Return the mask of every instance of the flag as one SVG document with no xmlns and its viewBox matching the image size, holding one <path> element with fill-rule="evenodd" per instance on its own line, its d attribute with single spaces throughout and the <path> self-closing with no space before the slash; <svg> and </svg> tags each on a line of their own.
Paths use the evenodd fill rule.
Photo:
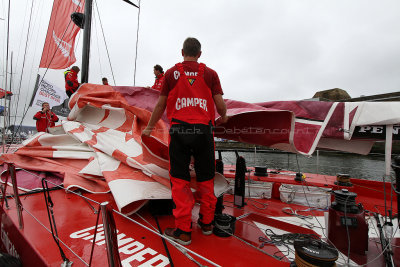
<svg viewBox="0 0 400 267">
<path fill-rule="evenodd" d="M 56 115 L 64 117 L 68 117 L 69 112 L 70 114 L 70 108 L 69 110 L 68 103 L 69 99 L 67 97 L 62 104 L 55 106 L 54 105 L 51 109 L 51 111 L 55 113 Z"/>
<path fill-rule="evenodd" d="M 84 8 L 84 0 L 54 0 L 52 12 L 50 20 L 44 47 L 39 68 L 63 69 L 72 65 L 76 60 L 74 53 L 75 38 L 80 29 L 80 28 L 71 21 L 71 14 L 75 12 L 83 12 Z"/>
<path fill-rule="evenodd" d="M 54 107 L 58 106 L 63 105 L 64 101 L 67 97 L 65 90 L 58 87 L 48 81 L 44 79 L 41 79 L 37 89 L 33 100 L 31 105 L 34 109 L 39 110 L 42 108 L 42 104 L 45 102 L 49 103 L 50 107 Z M 54 112 L 58 115 L 64 116 L 66 115 L 60 114 Z"/>
</svg>

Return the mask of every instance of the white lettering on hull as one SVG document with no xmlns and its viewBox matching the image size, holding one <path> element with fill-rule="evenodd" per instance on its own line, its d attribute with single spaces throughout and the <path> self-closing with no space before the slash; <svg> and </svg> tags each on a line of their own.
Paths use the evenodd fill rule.
<svg viewBox="0 0 400 267">
<path fill-rule="evenodd" d="M 16 250 L 14 245 L 11 241 L 8 236 L 8 233 L 4 230 L 4 226 L 2 222 L 1 225 L 1 240 L 8 254 L 9 254 L 15 257 L 20 258 L 18 253 Z"/>
<path fill-rule="evenodd" d="M 135 238 L 128 237 L 123 233 L 117 234 L 118 246 L 120 255 L 123 254 L 130 256 L 121 261 L 123 267 L 127 267 L 132 266 L 131 263 L 141 263 L 140 267 L 162 267 L 168 265 L 169 261 L 167 257 L 163 255 L 151 248 L 144 246 L 146 245 L 134 239 Z M 74 238 L 86 240 L 92 242 L 95 235 L 94 230 L 96 226 L 92 226 L 75 232 L 70 234 L 70 238 Z M 100 224 L 97 229 L 96 238 L 96 245 L 100 246 L 105 244 L 104 230 L 102 224 Z M 117 229 L 117 233 L 119 232 Z"/>
</svg>

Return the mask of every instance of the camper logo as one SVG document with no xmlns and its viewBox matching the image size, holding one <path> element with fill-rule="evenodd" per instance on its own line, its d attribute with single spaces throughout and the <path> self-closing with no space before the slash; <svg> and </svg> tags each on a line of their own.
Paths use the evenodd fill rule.
<svg viewBox="0 0 400 267">
<path fill-rule="evenodd" d="M 188 78 L 188 80 L 191 86 L 192 84 L 193 86 L 193 84 L 195 81 L 196 80 L 192 78 Z"/>
</svg>

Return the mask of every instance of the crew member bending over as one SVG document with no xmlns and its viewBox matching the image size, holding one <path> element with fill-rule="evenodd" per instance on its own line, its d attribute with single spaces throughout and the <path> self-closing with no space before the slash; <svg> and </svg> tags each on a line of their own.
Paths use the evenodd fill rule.
<svg viewBox="0 0 400 267">
<path fill-rule="evenodd" d="M 65 80 L 65 82 L 66 94 L 69 96 L 67 97 L 71 97 L 72 94 L 75 93 L 79 86 L 78 78 L 77 76 L 80 70 L 81 69 L 77 66 L 73 66 L 71 69 L 64 72 Z"/>
<path fill-rule="evenodd" d="M 171 127 L 169 145 L 170 169 L 170 177 L 172 188 L 172 198 L 176 207 L 173 211 L 175 219 L 175 228 L 168 228 L 164 231 L 166 236 L 186 246 L 191 243 L 192 220 L 191 215 L 195 201 L 189 185 L 190 178 L 189 167 L 192 155 L 194 159 L 194 164 L 197 182 L 197 193 L 200 204 L 200 211 L 198 223 L 202 230 L 203 234 L 208 235 L 212 233 L 212 222 L 214 218 L 216 199 L 214 192 L 215 161 L 214 142 L 212 127 L 215 117 L 214 102 L 221 119 L 221 123 L 225 123 L 228 119 L 226 112 L 226 106 L 222 96 L 223 93 L 218 75 L 215 71 L 198 62 L 201 52 L 201 44 L 196 38 L 187 38 L 183 44 L 182 54 L 184 61 L 177 64 L 166 72 L 160 96 L 147 126 L 142 135 L 149 136 L 166 108 Z"/>
</svg>

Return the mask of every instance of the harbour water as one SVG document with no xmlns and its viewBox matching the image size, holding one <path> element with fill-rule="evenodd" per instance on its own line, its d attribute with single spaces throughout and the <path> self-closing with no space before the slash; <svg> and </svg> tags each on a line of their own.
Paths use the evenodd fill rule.
<svg viewBox="0 0 400 267">
<path fill-rule="evenodd" d="M 349 174 L 351 178 L 356 178 L 382 181 L 385 170 L 384 154 L 371 154 L 366 156 L 354 154 L 325 151 L 318 151 L 318 157 L 316 152 L 311 158 L 290 153 L 272 152 L 239 152 L 239 155 L 245 157 L 247 166 L 266 166 L 267 168 L 278 169 L 283 169 L 305 173 L 316 173 L 336 176 L 336 174 L 341 173 Z M 234 165 L 236 161 L 236 156 L 234 152 L 223 152 L 222 156 L 225 164 L 230 164 Z"/>
</svg>

